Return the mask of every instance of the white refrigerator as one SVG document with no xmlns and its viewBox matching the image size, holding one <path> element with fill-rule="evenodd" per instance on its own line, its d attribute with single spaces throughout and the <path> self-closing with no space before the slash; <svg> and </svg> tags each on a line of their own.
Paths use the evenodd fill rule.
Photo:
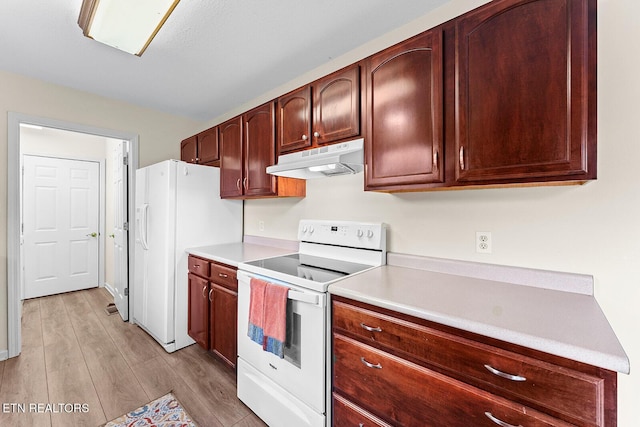
<svg viewBox="0 0 640 427">
<path fill-rule="evenodd" d="M 188 255 L 184 250 L 190 247 L 237 242 L 242 241 L 243 223 L 243 203 L 238 200 L 224 200 L 219 197 L 220 173 L 219 168 L 192 164 L 175 160 L 169 160 L 136 170 L 135 219 L 134 281 L 131 292 L 133 311 L 132 320 L 159 342 L 167 352 L 172 352 L 195 342 L 187 334 L 188 312 Z"/>
</svg>

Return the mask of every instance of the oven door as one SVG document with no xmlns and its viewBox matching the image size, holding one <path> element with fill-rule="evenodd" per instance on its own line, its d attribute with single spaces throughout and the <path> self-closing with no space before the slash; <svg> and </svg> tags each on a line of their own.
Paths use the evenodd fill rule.
<svg viewBox="0 0 640 427">
<path fill-rule="evenodd" d="M 326 294 L 318 292 L 243 271 L 238 271 L 238 357 L 313 409 L 317 414 L 325 413 L 325 396 L 326 350 L 325 345 L 327 310 Z M 284 359 L 262 349 L 263 348 L 248 337 L 248 318 L 251 277 L 256 277 L 266 281 L 290 287 L 289 296 L 292 312 L 288 317 L 287 329 L 290 336 L 290 346 L 286 347 Z"/>
</svg>

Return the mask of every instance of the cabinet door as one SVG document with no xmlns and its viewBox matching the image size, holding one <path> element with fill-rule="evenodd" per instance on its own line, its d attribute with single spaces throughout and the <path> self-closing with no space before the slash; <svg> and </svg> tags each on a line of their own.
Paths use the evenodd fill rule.
<svg viewBox="0 0 640 427">
<path fill-rule="evenodd" d="M 278 153 L 280 154 L 299 149 L 311 146 L 312 141 L 311 134 L 311 87 L 307 86 L 278 98 L 277 105 Z"/>
<path fill-rule="evenodd" d="M 346 138 L 360 135 L 360 67 L 357 65 L 347 69 L 339 71 L 315 82 L 312 89 L 313 105 L 313 139 L 318 144 L 328 144 Z"/>
<path fill-rule="evenodd" d="M 276 177 L 266 173 L 266 167 L 275 164 L 275 130 L 274 103 L 270 102 L 243 114 L 244 134 L 244 161 L 243 188 L 245 196 L 271 196 L 276 194 Z"/>
<path fill-rule="evenodd" d="M 367 61 L 367 137 L 365 141 L 366 170 L 364 187 L 369 190 L 384 189 L 418 189 L 426 184 L 443 182 L 442 140 L 443 136 L 443 69 L 442 30 L 434 29 L 375 55 Z"/>
<path fill-rule="evenodd" d="M 193 136 L 186 139 L 181 142 L 181 160 L 186 162 L 193 163 L 198 163 L 198 153 L 197 151 L 198 147 L 197 140 L 197 136 Z"/>
<path fill-rule="evenodd" d="M 221 158 L 220 195 L 222 198 L 227 197 L 235 197 L 242 196 L 243 161 L 242 144 L 242 117 L 239 116 L 219 125 L 219 139 Z"/>
<path fill-rule="evenodd" d="M 205 349 L 208 349 L 209 305 L 208 297 L 209 289 L 209 285 L 208 281 L 189 272 L 188 277 L 188 335 L 195 340 L 198 345 Z"/>
<path fill-rule="evenodd" d="M 219 161 L 219 152 L 218 131 L 218 127 L 214 127 L 202 132 L 197 135 L 198 149 L 199 163 L 209 165 Z"/>
<path fill-rule="evenodd" d="M 589 7 L 595 8 L 595 0 L 498 0 L 456 20 L 456 50 L 455 55 L 456 97 L 455 101 L 456 127 L 455 135 L 456 181 L 464 183 L 483 182 L 495 180 L 542 180 L 595 178 L 595 54 L 595 47 L 595 28 L 589 29 Z"/>
<path fill-rule="evenodd" d="M 212 282 L 211 287 L 210 308 L 211 306 L 209 330 L 211 350 L 233 367 L 235 367 L 237 358 L 237 293 L 216 284 Z"/>
</svg>

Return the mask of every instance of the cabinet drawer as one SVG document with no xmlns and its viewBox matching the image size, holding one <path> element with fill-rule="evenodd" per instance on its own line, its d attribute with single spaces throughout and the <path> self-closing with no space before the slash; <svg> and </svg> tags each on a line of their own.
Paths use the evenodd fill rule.
<svg viewBox="0 0 640 427">
<path fill-rule="evenodd" d="M 211 263 L 211 268 L 209 278 L 213 282 L 214 282 L 231 290 L 237 291 L 238 286 L 237 281 L 237 269 L 233 267 L 222 264 L 216 263 Z"/>
<path fill-rule="evenodd" d="M 604 379 L 460 337 L 421 325 L 362 308 L 335 301 L 334 306 L 334 328 L 362 340 L 404 356 L 408 356 L 440 371 L 481 388 L 552 414 L 590 425 L 604 425 L 604 415 L 600 409 L 604 407 Z"/>
<path fill-rule="evenodd" d="M 553 417 L 492 394 L 354 340 L 335 334 L 334 339 L 334 389 L 339 393 L 354 399 L 363 408 L 395 425 L 404 426 L 431 426 L 466 427 L 470 426 L 491 427 L 498 425 L 506 425 L 534 427 L 567 426 L 571 425 Z"/>
<path fill-rule="evenodd" d="M 189 272 L 205 278 L 208 278 L 210 270 L 210 262 L 206 260 L 190 255 L 188 258 L 188 266 Z"/>
<path fill-rule="evenodd" d="M 391 425 L 384 422 L 346 399 L 335 393 L 333 395 L 333 427 L 351 427 L 355 426 L 370 427 L 391 427 Z"/>
</svg>

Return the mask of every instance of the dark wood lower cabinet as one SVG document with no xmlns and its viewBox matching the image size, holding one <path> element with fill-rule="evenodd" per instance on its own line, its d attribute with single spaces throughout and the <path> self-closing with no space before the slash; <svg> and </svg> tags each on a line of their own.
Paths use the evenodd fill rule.
<svg viewBox="0 0 640 427">
<path fill-rule="evenodd" d="M 617 425 L 616 408 L 616 373 L 544 353 L 468 333 L 388 310 L 333 296 L 333 426 L 340 426 L 502 426 L 540 427 L 545 426 L 613 426 Z"/>
<path fill-rule="evenodd" d="M 212 352 L 232 368 L 235 368 L 237 356 L 237 287 L 236 268 L 231 266 L 189 255 L 189 275 L 188 334 L 203 348 Z"/>
<path fill-rule="evenodd" d="M 209 334 L 210 350 L 220 357 L 230 366 L 235 367 L 237 356 L 237 303 L 238 297 L 236 292 L 211 282 L 211 294 L 209 320 Z"/>
<path fill-rule="evenodd" d="M 208 329 L 207 324 L 208 320 L 209 304 L 208 300 L 209 284 L 207 279 L 201 277 L 189 272 L 188 276 L 189 290 L 188 288 L 189 301 L 188 334 L 195 340 L 197 344 L 204 348 L 208 347 Z"/>
</svg>

